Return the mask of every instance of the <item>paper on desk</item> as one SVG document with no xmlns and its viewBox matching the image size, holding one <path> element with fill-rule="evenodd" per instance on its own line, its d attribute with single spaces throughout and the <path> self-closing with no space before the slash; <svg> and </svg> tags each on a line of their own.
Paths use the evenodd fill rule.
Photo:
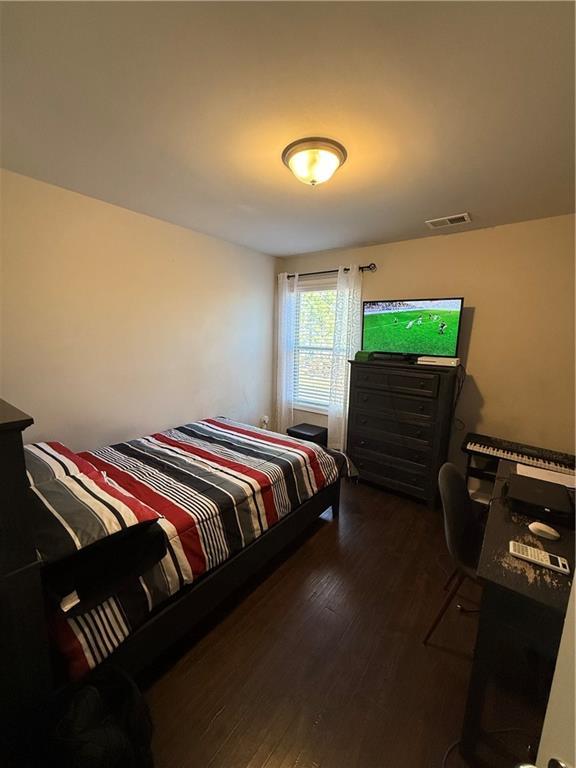
<svg viewBox="0 0 576 768">
<path fill-rule="evenodd" d="M 529 465 L 517 464 L 516 469 L 518 474 L 538 479 L 549 482 L 560 484 L 572 489 L 576 488 L 576 475 L 572 474 L 566 474 L 539 468 Z"/>
</svg>

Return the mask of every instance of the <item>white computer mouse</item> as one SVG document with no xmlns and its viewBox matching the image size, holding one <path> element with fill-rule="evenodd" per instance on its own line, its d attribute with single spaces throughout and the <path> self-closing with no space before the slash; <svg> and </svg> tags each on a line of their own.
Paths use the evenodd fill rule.
<svg viewBox="0 0 576 768">
<path fill-rule="evenodd" d="M 552 540 L 557 540 L 560 538 L 560 534 L 553 528 L 539 521 L 535 521 L 528 525 L 529 530 L 535 535 L 545 539 Z"/>
</svg>

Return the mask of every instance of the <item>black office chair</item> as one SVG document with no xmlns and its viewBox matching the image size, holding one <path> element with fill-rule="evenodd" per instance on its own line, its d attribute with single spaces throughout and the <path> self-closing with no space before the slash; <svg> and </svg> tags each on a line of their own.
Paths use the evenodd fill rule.
<svg viewBox="0 0 576 768">
<path fill-rule="evenodd" d="M 469 578 L 475 581 L 477 577 L 476 571 L 478 564 L 484 533 L 487 506 L 472 500 L 469 495 L 465 479 L 456 466 L 450 463 L 446 463 L 440 468 L 438 480 L 444 515 L 444 524 L 447 547 L 456 565 L 456 569 L 444 587 L 446 589 L 451 585 L 450 590 L 423 641 L 426 645 L 465 579 Z"/>
</svg>

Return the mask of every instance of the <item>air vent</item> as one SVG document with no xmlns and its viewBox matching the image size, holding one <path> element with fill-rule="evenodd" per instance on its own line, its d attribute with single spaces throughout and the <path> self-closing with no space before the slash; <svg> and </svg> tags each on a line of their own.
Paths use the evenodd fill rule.
<svg viewBox="0 0 576 768">
<path fill-rule="evenodd" d="M 452 215 L 445 217 L 438 218 L 424 221 L 430 229 L 435 229 L 449 227 L 464 224 L 471 222 L 471 218 L 468 212 L 464 212 L 464 213 Z"/>
</svg>

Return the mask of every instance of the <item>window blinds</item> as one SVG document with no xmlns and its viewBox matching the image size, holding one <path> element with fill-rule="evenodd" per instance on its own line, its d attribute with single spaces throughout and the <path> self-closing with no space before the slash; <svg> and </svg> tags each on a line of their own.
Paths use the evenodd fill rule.
<svg viewBox="0 0 576 768">
<path fill-rule="evenodd" d="M 299 280 L 297 289 L 294 375 L 294 407 L 312 408 L 327 412 L 329 401 L 334 339 L 336 295 L 336 275 L 304 277 Z"/>
</svg>

